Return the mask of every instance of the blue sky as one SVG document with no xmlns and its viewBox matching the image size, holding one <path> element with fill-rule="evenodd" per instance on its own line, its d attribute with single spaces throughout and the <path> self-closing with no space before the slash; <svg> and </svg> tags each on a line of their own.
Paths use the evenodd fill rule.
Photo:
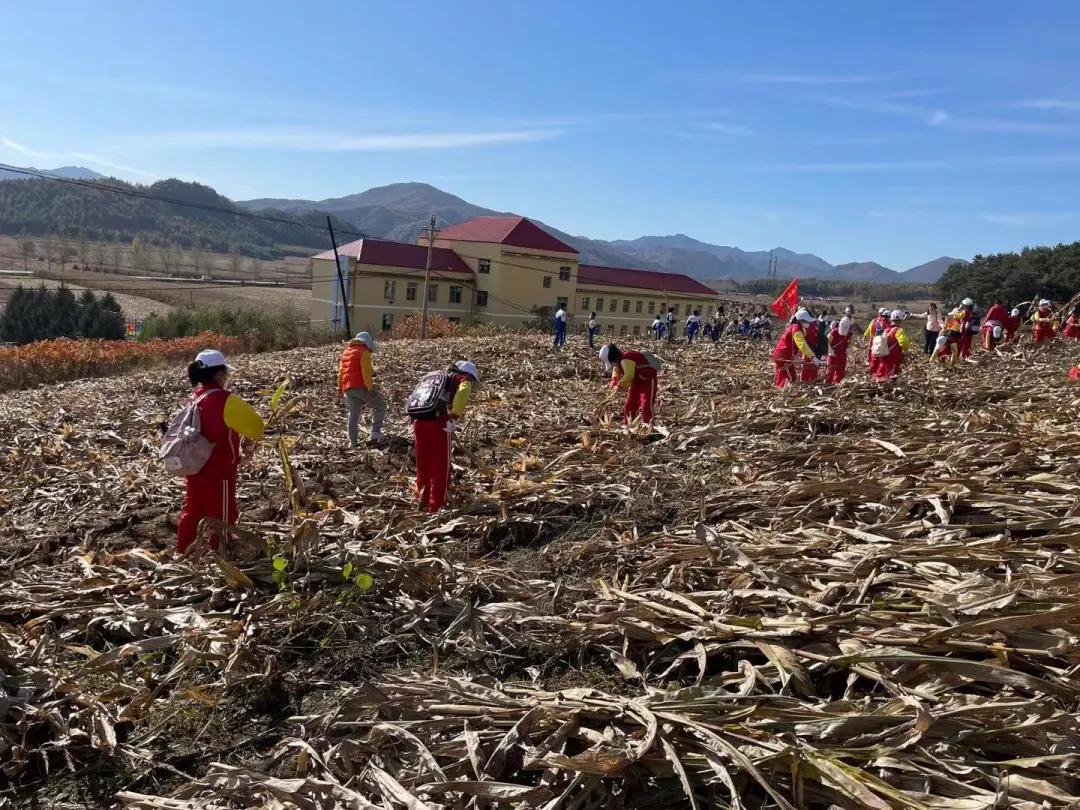
<svg viewBox="0 0 1080 810">
<path fill-rule="evenodd" d="M 237 199 L 264 196 L 325 198 L 397 181 L 425 181 L 487 207 L 524 213 L 576 234 L 608 239 L 680 232 L 711 242 L 760 250 L 782 245 L 836 262 L 873 259 L 900 270 L 943 254 L 963 256 L 1080 239 L 1080 4 L 1073 2 L 878 2 L 531 2 L 376 2 L 311 5 L 292 2 L 27 2 L 8 0 L 0 63 L 0 162 L 48 167 L 74 163 L 143 183 L 170 176 L 202 181 Z"/>
</svg>

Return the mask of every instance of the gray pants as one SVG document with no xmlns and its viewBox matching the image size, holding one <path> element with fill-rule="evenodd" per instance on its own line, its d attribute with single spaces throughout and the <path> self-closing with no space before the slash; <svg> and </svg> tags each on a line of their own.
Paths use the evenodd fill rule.
<svg viewBox="0 0 1080 810">
<path fill-rule="evenodd" d="M 365 406 L 372 408 L 372 423 L 371 436 L 375 437 L 381 434 L 386 411 L 386 401 L 378 391 L 354 388 L 344 391 L 348 408 L 348 421 L 347 426 L 349 443 L 353 446 L 357 446 L 359 421 Z"/>
</svg>

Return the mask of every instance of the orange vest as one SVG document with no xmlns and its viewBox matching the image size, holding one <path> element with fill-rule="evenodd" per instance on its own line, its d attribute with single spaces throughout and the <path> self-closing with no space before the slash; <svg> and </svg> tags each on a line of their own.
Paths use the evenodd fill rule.
<svg viewBox="0 0 1080 810">
<path fill-rule="evenodd" d="M 370 349 L 363 343 L 351 341 L 346 347 L 341 358 L 339 370 L 339 390 L 344 391 L 351 389 L 368 389 L 363 373 L 363 361 L 365 353 L 370 353 Z"/>
</svg>

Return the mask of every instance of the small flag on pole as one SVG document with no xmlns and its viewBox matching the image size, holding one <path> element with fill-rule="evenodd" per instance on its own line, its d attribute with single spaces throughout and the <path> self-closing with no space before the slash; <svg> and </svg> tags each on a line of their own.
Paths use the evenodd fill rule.
<svg viewBox="0 0 1080 810">
<path fill-rule="evenodd" d="M 788 318 L 795 309 L 799 301 L 798 284 L 798 279 L 794 277 L 787 287 L 773 303 L 770 309 L 779 317 L 784 318 Z"/>
</svg>

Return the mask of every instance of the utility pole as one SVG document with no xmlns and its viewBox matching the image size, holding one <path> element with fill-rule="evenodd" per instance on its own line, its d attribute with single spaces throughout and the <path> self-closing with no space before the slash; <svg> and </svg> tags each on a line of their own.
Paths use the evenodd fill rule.
<svg viewBox="0 0 1080 810">
<path fill-rule="evenodd" d="M 421 317 L 420 339 L 426 338 L 429 298 L 429 288 L 431 276 L 431 269 L 434 237 L 436 232 L 436 215 L 433 211 L 430 218 L 430 224 L 427 230 L 428 240 L 427 252 L 425 270 L 425 277 L 423 289 L 423 297 Z"/>
<path fill-rule="evenodd" d="M 332 225 L 331 217 L 327 215 L 327 224 L 332 244 L 335 261 L 335 268 L 338 278 L 340 293 L 342 297 L 345 331 L 346 335 L 352 336 L 349 313 L 350 303 L 347 297 L 346 289 L 341 271 L 340 262 L 336 240 Z"/>
</svg>

